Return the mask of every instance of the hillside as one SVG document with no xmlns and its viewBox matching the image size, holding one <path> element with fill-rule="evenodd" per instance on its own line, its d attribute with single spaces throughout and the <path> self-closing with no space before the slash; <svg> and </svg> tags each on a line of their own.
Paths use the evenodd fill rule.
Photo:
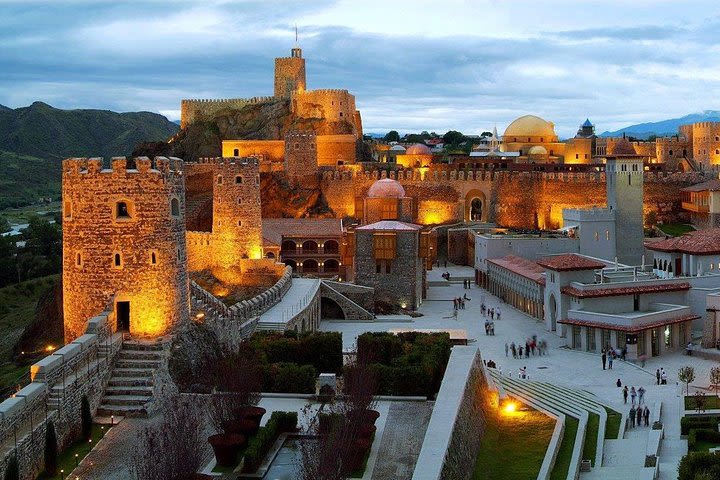
<svg viewBox="0 0 720 480">
<path fill-rule="evenodd" d="M 624 134 L 641 139 L 646 139 L 651 135 L 662 136 L 677 135 L 679 125 L 689 124 L 706 121 L 720 121 L 720 111 L 711 110 L 707 110 L 701 113 L 694 113 L 678 118 L 664 120 L 656 122 L 651 122 L 632 125 L 612 132 L 606 131 L 599 135 L 602 137 L 618 137 Z"/>
<path fill-rule="evenodd" d="M 60 193 L 60 160 L 67 157 L 86 156 L 102 156 L 107 158 L 113 156 L 130 155 L 137 144 L 144 141 L 165 141 L 177 132 L 179 127 L 161 115 L 149 112 L 118 113 L 105 110 L 61 110 L 41 102 L 36 102 L 29 106 L 15 109 L 0 106 L 0 167 L 5 172 L 0 181 L 0 209 L 13 205 L 24 205 L 36 201 L 40 197 L 58 197 Z"/>
</svg>

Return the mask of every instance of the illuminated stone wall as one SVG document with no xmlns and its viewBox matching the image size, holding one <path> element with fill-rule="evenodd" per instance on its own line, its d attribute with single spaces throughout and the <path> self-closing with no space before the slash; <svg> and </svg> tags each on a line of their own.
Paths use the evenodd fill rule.
<svg viewBox="0 0 720 480">
<path fill-rule="evenodd" d="M 293 114 L 300 118 L 310 119 L 315 118 L 336 122 L 343 121 L 357 127 L 355 97 L 346 90 L 338 89 L 319 89 L 321 90 L 297 91 L 292 95 L 291 104 Z"/>
<path fill-rule="evenodd" d="M 311 132 L 289 132 L 285 138 L 285 162 L 284 160 L 285 171 L 290 178 L 296 178 L 316 175 L 318 170 L 317 159 L 317 138 L 315 134 Z"/>
<path fill-rule="evenodd" d="M 242 109 L 245 105 L 274 101 L 273 97 L 264 96 L 266 97 L 239 98 L 231 99 L 185 99 L 181 100 L 181 128 L 185 128 L 190 124 L 198 120 L 205 120 L 210 118 L 222 110 L 229 109 Z"/>
<path fill-rule="evenodd" d="M 285 144 L 284 140 L 224 140 L 222 143 L 222 157 L 263 157 L 264 160 L 272 162 L 282 162 L 284 158 L 284 154 Z"/>
<path fill-rule="evenodd" d="M 289 98 L 293 92 L 306 89 L 305 59 L 301 58 L 301 52 L 296 56 L 275 58 L 274 93 L 275 97 L 282 98 Z"/>
<path fill-rule="evenodd" d="M 185 203 L 183 165 L 182 160 L 157 157 L 153 162 L 146 158 L 135 158 L 137 169 L 127 169 L 125 157 L 112 158 L 112 168 L 103 169 L 102 159 L 70 159 L 63 161 L 62 187 L 63 197 L 63 290 L 65 340 L 69 342 L 84 332 L 87 320 L 101 313 L 112 300 L 130 302 L 130 333 L 139 336 L 157 336 L 167 333 L 171 327 L 189 319 L 187 260 L 185 238 Z M 124 202 L 128 211 L 127 217 L 117 215 L 118 202 Z"/>
<path fill-rule="evenodd" d="M 356 162 L 356 139 L 355 135 L 349 134 L 343 134 L 339 135 L 319 135 L 316 137 L 317 153 L 317 166 L 329 166 L 353 164 Z"/>
<path fill-rule="evenodd" d="M 720 164 L 720 122 L 699 122 L 692 125 L 692 129 L 693 157 L 697 163 L 705 167 Z"/>
</svg>

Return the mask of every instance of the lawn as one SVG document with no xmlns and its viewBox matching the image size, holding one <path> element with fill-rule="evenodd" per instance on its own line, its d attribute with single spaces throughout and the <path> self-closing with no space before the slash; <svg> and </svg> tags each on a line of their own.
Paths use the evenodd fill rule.
<svg viewBox="0 0 720 480">
<path fill-rule="evenodd" d="M 16 384 L 19 378 L 29 372 L 28 365 L 17 365 L 12 358 L 12 349 L 20 338 L 25 327 L 34 320 L 36 304 L 41 295 L 47 291 L 59 277 L 55 275 L 26 281 L 18 285 L 12 285 L 0 288 L 0 392 Z"/>
<path fill-rule="evenodd" d="M 535 478 L 539 471 L 549 444 L 556 423 L 554 419 L 534 410 L 521 410 L 513 413 L 502 413 L 497 416 L 489 415 L 486 430 L 481 441 L 480 450 L 475 466 L 473 478 L 478 479 L 510 480 Z"/>
<path fill-rule="evenodd" d="M 595 464 L 597 445 L 597 439 L 598 435 L 600 418 L 598 414 L 593 413 L 589 413 L 584 446 L 583 448 L 582 459 L 591 459 L 593 467 Z"/>
<path fill-rule="evenodd" d="M 564 480 L 567 478 L 570 465 L 579 423 L 578 419 L 566 415 L 566 421 L 564 433 L 551 476 L 550 475 L 551 480 Z"/>
<path fill-rule="evenodd" d="M 684 234 L 696 230 L 692 225 L 680 223 L 667 223 L 669 224 L 657 225 L 657 226 L 662 232 L 668 235 L 675 236 L 679 236 Z"/>
<path fill-rule="evenodd" d="M 58 471 L 63 470 L 62 474 L 51 476 L 44 473 L 38 476 L 38 480 L 58 480 L 70 478 L 69 475 L 75 468 L 79 464 L 102 437 L 106 434 L 110 427 L 106 425 L 93 424 L 91 437 L 92 443 L 80 440 L 77 441 L 60 453 L 58 460 Z"/>
<path fill-rule="evenodd" d="M 709 394 L 704 396 L 704 407 L 706 410 L 713 409 L 720 409 L 720 398 L 713 394 Z M 685 396 L 685 410 L 696 410 L 696 404 L 694 394 L 689 396 Z"/>
<path fill-rule="evenodd" d="M 605 439 L 617 439 L 619 434 L 622 416 L 621 414 L 609 408 L 605 407 L 607 414 L 607 420 L 605 434 Z"/>
</svg>

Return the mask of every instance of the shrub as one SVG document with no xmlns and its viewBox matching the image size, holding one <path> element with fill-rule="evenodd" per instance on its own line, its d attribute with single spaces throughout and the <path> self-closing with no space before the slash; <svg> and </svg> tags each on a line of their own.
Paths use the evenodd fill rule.
<svg viewBox="0 0 720 480">
<path fill-rule="evenodd" d="M 250 440 L 244 453 L 245 463 L 244 471 L 249 472 L 254 472 L 258 467 L 269 450 L 275 442 L 280 434 L 286 431 L 295 430 L 297 423 L 297 412 L 273 412 L 265 426 L 260 428 L 255 436 Z"/>
<path fill-rule="evenodd" d="M 292 432 L 296 430 L 298 421 L 298 416 L 297 412 L 284 412 L 276 411 L 271 414 L 271 421 L 274 417 L 277 423 L 279 432 Z"/>
<path fill-rule="evenodd" d="M 298 393 L 314 393 L 317 374 L 315 368 L 310 365 L 298 365 L 294 363 L 277 363 L 279 364 L 270 365 L 265 372 L 263 390 L 267 392 Z"/>
<path fill-rule="evenodd" d="M 14 454 L 9 461 L 3 477 L 4 480 L 19 480 L 20 476 L 19 475 L 19 466 L 17 458 Z"/>
<path fill-rule="evenodd" d="M 88 399 L 84 394 L 81 400 L 81 424 L 82 430 L 81 432 L 83 441 L 87 441 L 91 438 L 92 432 L 92 416 Z"/>
<path fill-rule="evenodd" d="M 53 422 L 47 422 L 44 452 L 45 469 L 46 473 L 53 476 L 57 474 L 58 468 L 58 449 L 57 438 Z"/>
<path fill-rule="evenodd" d="M 720 434 L 717 430 L 707 429 L 691 429 L 688 435 L 688 449 L 691 451 L 695 451 L 697 441 L 709 442 L 716 443 L 720 443 Z"/>
<path fill-rule="evenodd" d="M 717 426 L 720 421 L 720 416 L 685 416 L 681 418 L 681 435 L 688 435 L 690 430 L 694 428 L 697 429 L 717 429 Z"/>
<path fill-rule="evenodd" d="M 678 470 L 678 480 L 695 480 L 701 478 L 720 478 L 720 455 L 706 452 L 692 452 L 682 458 Z"/>
</svg>

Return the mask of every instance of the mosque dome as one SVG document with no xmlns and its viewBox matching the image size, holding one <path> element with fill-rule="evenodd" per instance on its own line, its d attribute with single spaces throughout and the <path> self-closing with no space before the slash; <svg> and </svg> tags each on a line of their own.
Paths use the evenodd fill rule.
<svg viewBox="0 0 720 480">
<path fill-rule="evenodd" d="M 525 115 L 514 120 L 506 129 L 504 133 L 504 140 L 508 141 L 509 138 L 522 137 L 541 137 L 549 141 L 554 141 L 557 137 L 554 130 L 554 124 L 534 115 Z"/>
<path fill-rule="evenodd" d="M 431 155 L 431 151 L 429 147 L 423 144 L 417 143 L 406 149 L 406 154 L 411 155 Z"/>
<path fill-rule="evenodd" d="M 405 152 L 407 150 L 401 145 L 395 145 L 391 147 L 390 150 L 391 151 Z"/>
<path fill-rule="evenodd" d="M 542 146 L 536 145 L 532 147 L 528 150 L 528 155 L 532 156 L 535 155 L 539 156 L 548 155 L 548 151 Z"/>
<path fill-rule="evenodd" d="M 369 198 L 401 198 L 405 197 L 405 191 L 401 184 L 395 180 L 384 178 L 386 179 L 381 179 L 372 184 L 368 191 L 367 196 Z"/>
<path fill-rule="evenodd" d="M 636 155 L 635 149 L 631 143 L 624 136 L 616 141 L 609 150 L 609 155 Z"/>
</svg>

